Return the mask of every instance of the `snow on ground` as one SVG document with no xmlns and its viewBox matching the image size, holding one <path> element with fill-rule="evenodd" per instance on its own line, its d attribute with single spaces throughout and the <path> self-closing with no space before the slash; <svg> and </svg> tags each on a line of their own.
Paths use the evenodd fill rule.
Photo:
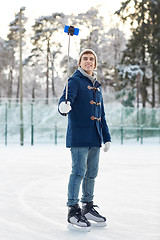
<svg viewBox="0 0 160 240">
<path fill-rule="evenodd" d="M 56 146 L 44 146 L 24 147 L 16 146 L 0 147 L 0 240 L 7 240 L 76 240 L 138 240 L 160 240 L 160 145 L 152 145 L 148 144 L 144 145 L 124 145 L 112 144 L 111 148 L 107 154 L 101 151 L 99 175 L 96 182 L 95 197 L 95 204 L 98 204 L 102 213 L 107 217 L 108 226 L 105 228 L 100 228 L 92 227 L 91 232 L 87 233 L 68 230 L 66 226 L 67 210 L 66 204 L 67 198 L 67 187 L 71 164 L 70 157 L 70 151 L 64 145 Z"/>
</svg>

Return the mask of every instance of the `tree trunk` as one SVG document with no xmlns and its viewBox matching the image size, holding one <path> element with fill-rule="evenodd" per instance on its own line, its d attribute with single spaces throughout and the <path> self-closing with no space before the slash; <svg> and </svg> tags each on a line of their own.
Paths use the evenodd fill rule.
<svg viewBox="0 0 160 240">
<path fill-rule="evenodd" d="M 14 52 L 12 49 L 11 62 L 11 68 L 9 73 L 9 77 L 8 90 L 8 98 L 12 98 L 12 90 L 13 80 L 13 76 L 14 62 Z"/>
<path fill-rule="evenodd" d="M 152 66 L 152 108 L 156 107 L 155 106 L 155 65 L 153 61 Z"/>
<path fill-rule="evenodd" d="M 18 77 L 17 90 L 16 96 L 17 100 L 18 103 L 19 93 L 19 75 Z"/>
<path fill-rule="evenodd" d="M 1 103 L 1 86 L 0 86 L 0 103 Z M 1 71 L 0 71 L 0 82 L 1 82 Z M 1 84 L 0 84 L 1 85 Z"/>
<path fill-rule="evenodd" d="M 34 101 L 35 97 L 35 84 L 33 82 L 32 93 L 32 101 Z"/>
<path fill-rule="evenodd" d="M 53 54 L 52 56 L 50 52 L 51 58 L 51 64 L 52 68 L 51 66 L 52 72 L 52 90 L 53 98 L 55 96 L 55 92 L 54 81 L 54 57 Z"/>
<path fill-rule="evenodd" d="M 12 90 L 12 86 L 11 88 L 12 82 L 11 84 L 12 78 L 12 69 L 10 69 L 8 76 L 8 99 L 10 99 L 12 94 L 11 95 Z"/>
<path fill-rule="evenodd" d="M 146 78 L 145 74 L 144 74 L 142 82 L 142 105 L 144 109 L 146 106 L 147 95 L 146 84 Z"/>
<path fill-rule="evenodd" d="M 158 102 L 160 108 L 160 76 L 158 79 Z"/>
<path fill-rule="evenodd" d="M 147 86 L 146 81 L 146 69 L 145 54 L 146 56 L 145 51 L 145 41 L 143 37 L 144 35 L 143 33 L 142 38 L 143 38 L 142 41 L 143 45 L 142 43 L 142 63 L 144 75 L 143 74 L 142 85 L 142 104 L 145 109 L 146 104 L 147 96 L 146 84 Z M 142 27 L 143 31 L 144 31 L 144 30 Z"/>
<path fill-rule="evenodd" d="M 50 53 L 49 45 L 49 41 L 48 39 L 47 46 L 47 64 L 46 79 L 46 104 L 48 104 L 49 92 L 49 51 Z"/>
</svg>

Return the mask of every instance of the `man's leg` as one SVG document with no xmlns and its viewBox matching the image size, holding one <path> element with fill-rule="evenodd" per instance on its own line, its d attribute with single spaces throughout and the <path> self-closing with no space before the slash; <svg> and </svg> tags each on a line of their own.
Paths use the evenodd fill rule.
<svg viewBox="0 0 160 240">
<path fill-rule="evenodd" d="M 94 147 L 89 150 L 87 162 L 87 171 L 85 177 L 83 181 L 82 190 L 83 190 L 82 203 L 82 215 L 86 217 L 89 221 L 91 220 L 95 222 L 96 222 L 97 226 L 105 227 L 106 225 L 106 219 L 104 216 L 100 215 L 98 211 L 96 210 L 95 209 L 96 205 L 93 204 L 94 191 L 95 179 L 98 173 L 99 159 L 100 148 L 96 148 Z"/>
<path fill-rule="evenodd" d="M 72 170 L 69 181 L 68 188 L 68 199 L 67 206 L 73 206 L 77 204 L 78 204 L 79 200 L 80 199 L 78 199 L 81 182 L 84 177 L 86 173 L 87 167 L 87 162 L 88 152 L 89 148 L 85 147 L 86 148 L 81 148 L 73 147 L 72 149 L 71 147 L 72 165 Z"/>
<path fill-rule="evenodd" d="M 98 173 L 99 161 L 100 148 L 98 147 L 91 147 L 88 152 L 87 165 L 87 169 L 84 180 L 83 179 L 82 190 L 83 195 L 82 198 L 82 202 L 89 202 L 93 201 L 94 193 L 95 179 Z"/>
</svg>

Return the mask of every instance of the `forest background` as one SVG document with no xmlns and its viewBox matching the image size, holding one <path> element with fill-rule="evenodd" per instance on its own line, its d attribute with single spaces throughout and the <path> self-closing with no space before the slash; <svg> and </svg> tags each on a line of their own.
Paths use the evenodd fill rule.
<svg viewBox="0 0 160 240">
<path fill-rule="evenodd" d="M 32 23 L 28 24 L 30 20 L 25 13 L 25 7 L 22 7 L 15 15 L 14 19 L 8 25 L 8 31 L 6 39 L 0 36 L 0 97 L 2 102 L 5 98 L 19 101 L 20 95 L 20 36 L 22 36 L 22 49 L 23 95 L 23 99 L 32 99 L 32 101 L 45 98 L 47 105 L 49 99 L 57 99 L 62 92 L 67 80 L 67 52 L 68 36 L 63 31 L 65 25 L 73 25 L 80 29 L 80 36 L 71 37 L 70 75 L 74 72 L 77 67 L 77 59 L 80 51 L 86 48 L 91 48 L 98 54 L 98 65 L 97 76 L 102 85 L 103 92 L 107 97 L 108 102 L 117 102 L 126 107 L 134 107 L 138 106 L 155 108 L 160 107 L 160 0 L 128 0 L 121 3 L 120 7 L 112 15 L 106 12 L 107 20 L 101 13 L 102 5 L 92 7 L 84 12 L 76 14 L 73 13 L 68 15 L 61 12 L 53 12 L 49 15 L 44 15 L 38 16 Z"/>
</svg>

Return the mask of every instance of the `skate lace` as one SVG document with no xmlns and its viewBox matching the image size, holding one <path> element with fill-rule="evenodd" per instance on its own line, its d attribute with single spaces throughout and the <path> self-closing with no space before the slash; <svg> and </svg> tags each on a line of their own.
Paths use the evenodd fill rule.
<svg viewBox="0 0 160 240">
<path fill-rule="evenodd" d="M 80 221 L 87 222 L 87 218 L 86 217 L 82 215 L 81 210 L 82 209 L 79 209 L 76 214 L 76 215 L 78 219 L 78 223 Z"/>
<path fill-rule="evenodd" d="M 95 210 L 95 207 L 100 208 L 96 205 L 92 205 L 92 211 L 99 215 L 98 211 Z"/>
</svg>

